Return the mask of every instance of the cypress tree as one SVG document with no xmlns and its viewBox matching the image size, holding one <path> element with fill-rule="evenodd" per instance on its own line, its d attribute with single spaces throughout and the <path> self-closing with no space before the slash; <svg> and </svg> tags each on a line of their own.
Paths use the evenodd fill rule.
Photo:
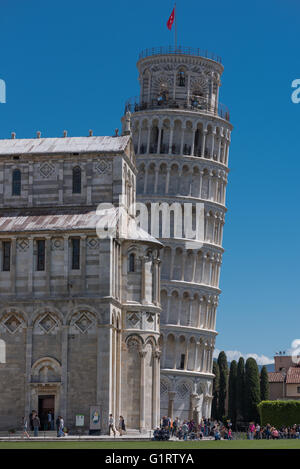
<svg viewBox="0 0 300 469">
<path fill-rule="evenodd" d="M 260 373 L 260 396 L 262 401 L 267 400 L 269 400 L 269 387 L 268 374 L 267 370 L 265 366 L 263 366 Z"/>
<path fill-rule="evenodd" d="M 219 389 L 218 410 L 218 416 L 219 420 L 223 420 L 222 419 L 225 415 L 225 409 L 227 392 L 228 370 L 228 364 L 226 355 L 224 351 L 221 351 L 218 357 L 218 362 L 220 373 Z"/>
<path fill-rule="evenodd" d="M 237 404 L 237 420 L 244 421 L 245 419 L 245 365 L 244 358 L 240 357 L 237 368 L 236 390 Z"/>
<path fill-rule="evenodd" d="M 212 418 L 214 419 L 218 419 L 218 405 L 219 385 L 220 377 L 219 366 L 216 360 L 213 363 L 213 373 L 215 377 L 213 381 L 213 391 L 212 410 Z"/>
<path fill-rule="evenodd" d="M 229 379 L 228 392 L 228 415 L 234 427 L 235 427 L 236 420 L 237 414 L 237 401 L 236 397 L 237 385 L 237 363 L 234 359 L 230 365 Z"/>
<path fill-rule="evenodd" d="M 248 358 L 246 362 L 245 369 L 245 416 L 248 421 L 252 421 L 259 422 L 260 420 L 259 413 L 257 407 L 260 401 L 260 380 L 258 367 L 256 362 L 254 358 Z"/>
</svg>

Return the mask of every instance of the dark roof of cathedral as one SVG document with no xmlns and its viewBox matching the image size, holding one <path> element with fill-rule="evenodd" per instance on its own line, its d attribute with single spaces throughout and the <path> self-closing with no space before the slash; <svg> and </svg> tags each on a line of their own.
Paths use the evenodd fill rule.
<svg viewBox="0 0 300 469">
<path fill-rule="evenodd" d="M 13 216 L 0 216 L 0 232 L 11 233 L 18 232 L 53 231 L 53 230 L 62 232 L 74 230 L 97 230 L 100 236 L 106 237 L 105 228 L 108 225 L 110 230 L 115 228 L 118 223 L 118 209 L 105 210 L 101 209 L 76 213 L 65 213 L 57 214 L 53 209 L 53 213 L 37 214 L 24 210 L 17 213 Z M 127 229 L 118 235 L 120 239 L 135 241 L 149 242 L 161 245 L 159 241 L 137 225 L 133 218 Z"/>
<path fill-rule="evenodd" d="M 13 138 L 11 139 L 0 139 L 0 155 L 40 154 L 81 153 L 85 153 L 98 152 L 102 153 L 109 152 L 121 152 L 125 150 L 129 140 L 130 136 L 127 135 L 118 137 L 102 136 L 76 137 L 48 138 L 20 139 Z"/>
</svg>

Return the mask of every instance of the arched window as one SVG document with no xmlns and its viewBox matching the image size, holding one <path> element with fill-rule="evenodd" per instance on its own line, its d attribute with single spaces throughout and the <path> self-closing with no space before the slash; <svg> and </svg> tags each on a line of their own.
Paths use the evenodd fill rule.
<svg viewBox="0 0 300 469">
<path fill-rule="evenodd" d="M 21 172 L 19 169 L 15 169 L 13 172 L 12 179 L 12 195 L 15 196 L 20 196 L 21 194 Z"/>
<path fill-rule="evenodd" d="M 129 272 L 135 272 L 135 254 L 133 253 L 132 252 L 129 256 Z"/>
<path fill-rule="evenodd" d="M 80 194 L 81 192 L 81 168 L 78 166 L 77 166 L 73 168 L 73 194 Z"/>
</svg>

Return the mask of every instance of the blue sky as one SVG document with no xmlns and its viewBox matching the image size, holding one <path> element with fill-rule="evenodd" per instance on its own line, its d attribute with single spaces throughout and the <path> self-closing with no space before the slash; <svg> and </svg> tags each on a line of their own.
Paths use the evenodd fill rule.
<svg viewBox="0 0 300 469">
<path fill-rule="evenodd" d="M 220 100 L 229 107 L 234 128 L 230 154 L 230 172 L 227 199 L 228 212 L 224 232 L 224 254 L 221 278 L 221 295 L 217 323 L 219 334 L 216 348 L 271 357 L 277 350 L 287 350 L 300 333 L 299 265 L 299 242 L 300 106 L 291 102 L 292 81 L 300 77 L 299 33 L 300 9 L 298 0 L 269 0 L 245 2 L 235 0 L 207 2 L 178 0 L 178 43 L 207 49 L 221 56 L 225 69 L 223 77 Z M 33 137 L 39 129 L 43 136 L 60 136 L 65 128 L 71 136 L 87 134 L 90 128 L 98 135 L 113 135 L 115 127 L 121 127 L 120 120 L 126 99 L 138 94 L 136 62 L 139 51 L 145 48 L 173 44 L 173 35 L 165 26 L 173 6 L 172 0 L 142 2 L 138 0 L 106 2 L 91 0 L 81 1 L 49 0 L 0 0 L 0 76 L 7 84 L 7 104 L 0 104 L 0 138 L 8 138 L 12 130 L 20 137 Z"/>
</svg>

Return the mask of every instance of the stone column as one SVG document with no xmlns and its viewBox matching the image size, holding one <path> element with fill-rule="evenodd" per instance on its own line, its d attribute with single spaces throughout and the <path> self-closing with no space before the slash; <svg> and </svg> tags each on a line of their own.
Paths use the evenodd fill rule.
<svg viewBox="0 0 300 469">
<path fill-rule="evenodd" d="M 141 138 L 141 129 L 139 125 L 138 141 L 138 144 L 137 153 L 140 154 L 140 150 Z"/>
<path fill-rule="evenodd" d="M 206 142 L 207 130 L 203 130 L 202 146 L 201 147 L 201 157 L 204 158 L 205 154 L 205 148 Z"/>
<path fill-rule="evenodd" d="M 174 128 L 175 127 L 171 126 L 170 129 L 169 147 L 168 152 L 170 154 L 172 154 L 173 137 Z"/>
<path fill-rule="evenodd" d="M 63 190 L 64 172 L 64 164 L 63 160 L 59 160 L 58 169 L 58 202 L 59 204 L 63 204 L 63 198 L 64 200 L 63 194 Z"/>
<path fill-rule="evenodd" d="M 183 155 L 184 140 L 185 130 L 184 132 L 184 127 L 182 127 L 181 132 L 181 136 L 180 151 L 180 155 Z"/>
<path fill-rule="evenodd" d="M 46 291 L 47 295 L 51 296 L 51 238 L 50 236 L 46 236 L 45 243 L 45 260 L 46 280 Z"/>
<path fill-rule="evenodd" d="M 155 176 L 154 191 L 155 195 L 157 192 L 158 181 L 159 173 L 159 168 L 156 167 L 155 170 Z"/>
<path fill-rule="evenodd" d="M 145 265 L 148 259 L 146 256 L 143 256 L 139 259 L 141 259 L 141 303 L 144 304 L 145 304 L 146 300 L 146 280 Z"/>
<path fill-rule="evenodd" d="M 159 127 L 158 139 L 157 150 L 157 154 L 160 154 L 161 148 L 161 137 L 162 129 L 160 124 Z"/>
<path fill-rule="evenodd" d="M 168 417 L 170 417 L 173 421 L 174 417 L 174 402 L 176 394 L 177 393 L 173 391 L 169 391 L 169 395 L 168 412 Z"/>
<path fill-rule="evenodd" d="M 169 189 L 170 173 L 171 170 L 170 167 L 167 167 L 167 174 L 166 181 L 165 194 L 168 194 Z"/>
<path fill-rule="evenodd" d="M 194 155 L 195 151 L 195 137 L 196 129 L 192 129 L 192 141 L 191 152 L 191 156 L 196 156 Z"/>
<path fill-rule="evenodd" d="M 145 431 L 145 359 L 147 352 L 145 351 L 139 351 L 141 364 L 140 377 L 140 431 L 143 432 Z"/>
<path fill-rule="evenodd" d="M 179 340 L 178 336 L 175 336 L 175 352 L 174 356 L 173 369 L 176 369 L 177 367 L 177 363 L 179 347 Z"/>
<path fill-rule="evenodd" d="M 14 294 L 16 293 L 16 238 L 14 235 L 11 239 L 11 256 L 10 273 L 11 289 L 11 293 Z"/>
<path fill-rule="evenodd" d="M 86 290 L 86 247 L 87 237 L 88 236 L 84 235 L 80 237 L 80 258 L 81 278 L 81 290 L 82 294 L 85 294 Z"/>
<path fill-rule="evenodd" d="M 150 145 L 151 131 L 151 127 L 148 127 L 147 145 L 146 153 L 149 154 L 150 150 Z M 149 123 L 148 124 L 149 126 Z"/>
<path fill-rule="evenodd" d="M 159 374 L 160 370 L 159 361 L 160 355 L 160 351 L 156 350 L 153 354 L 153 374 L 152 381 L 153 379 L 152 388 L 152 428 L 156 428 L 159 424 L 160 410 L 160 388 L 159 384 L 160 384 Z"/>
<path fill-rule="evenodd" d="M 29 243 L 28 254 L 28 295 L 32 295 L 33 291 L 33 273 L 35 269 L 34 256 L 34 239 L 31 235 L 28 239 Z"/>
<path fill-rule="evenodd" d="M 33 328 L 31 325 L 27 327 L 26 334 L 26 366 L 25 389 L 25 414 L 24 414 L 28 419 L 31 409 L 30 410 L 31 405 L 31 389 L 30 385 L 31 379 L 32 355 L 32 342 Z"/>
<path fill-rule="evenodd" d="M 62 331 L 61 354 L 61 360 L 62 364 L 61 371 L 61 409 L 61 414 L 66 422 L 67 420 L 67 395 L 68 373 L 68 325 L 62 325 Z"/>
<path fill-rule="evenodd" d="M 122 366 L 121 368 L 122 360 L 122 338 L 121 329 L 119 328 L 116 333 L 117 341 L 117 345 L 116 366 L 116 418 L 118 418 L 121 413 L 121 392 L 122 388 L 121 379 L 121 374 Z"/>
<path fill-rule="evenodd" d="M 166 320 L 166 324 L 169 324 L 170 306 L 171 300 L 172 297 L 170 293 L 168 293 L 167 296 L 167 303 Z"/>
<path fill-rule="evenodd" d="M 189 311 L 188 315 L 187 326 L 191 327 L 192 325 L 192 312 L 193 302 L 193 298 L 189 298 Z"/>
<path fill-rule="evenodd" d="M 191 410 L 192 414 L 191 418 L 194 418 L 194 412 L 196 415 L 196 422 L 198 426 L 200 422 L 200 413 L 199 408 L 200 396 L 197 394 L 191 394 Z"/>
<path fill-rule="evenodd" d="M 144 188 L 143 193 L 146 194 L 147 190 L 148 173 L 149 167 L 148 169 L 148 165 L 145 165 L 145 173 L 144 184 Z"/>
<path fill-rule="evenodd" d="M 33 165 L 30 161 L 28 164 L 28 206 L 32 206 L 33 204 Z"/>
</svg>

